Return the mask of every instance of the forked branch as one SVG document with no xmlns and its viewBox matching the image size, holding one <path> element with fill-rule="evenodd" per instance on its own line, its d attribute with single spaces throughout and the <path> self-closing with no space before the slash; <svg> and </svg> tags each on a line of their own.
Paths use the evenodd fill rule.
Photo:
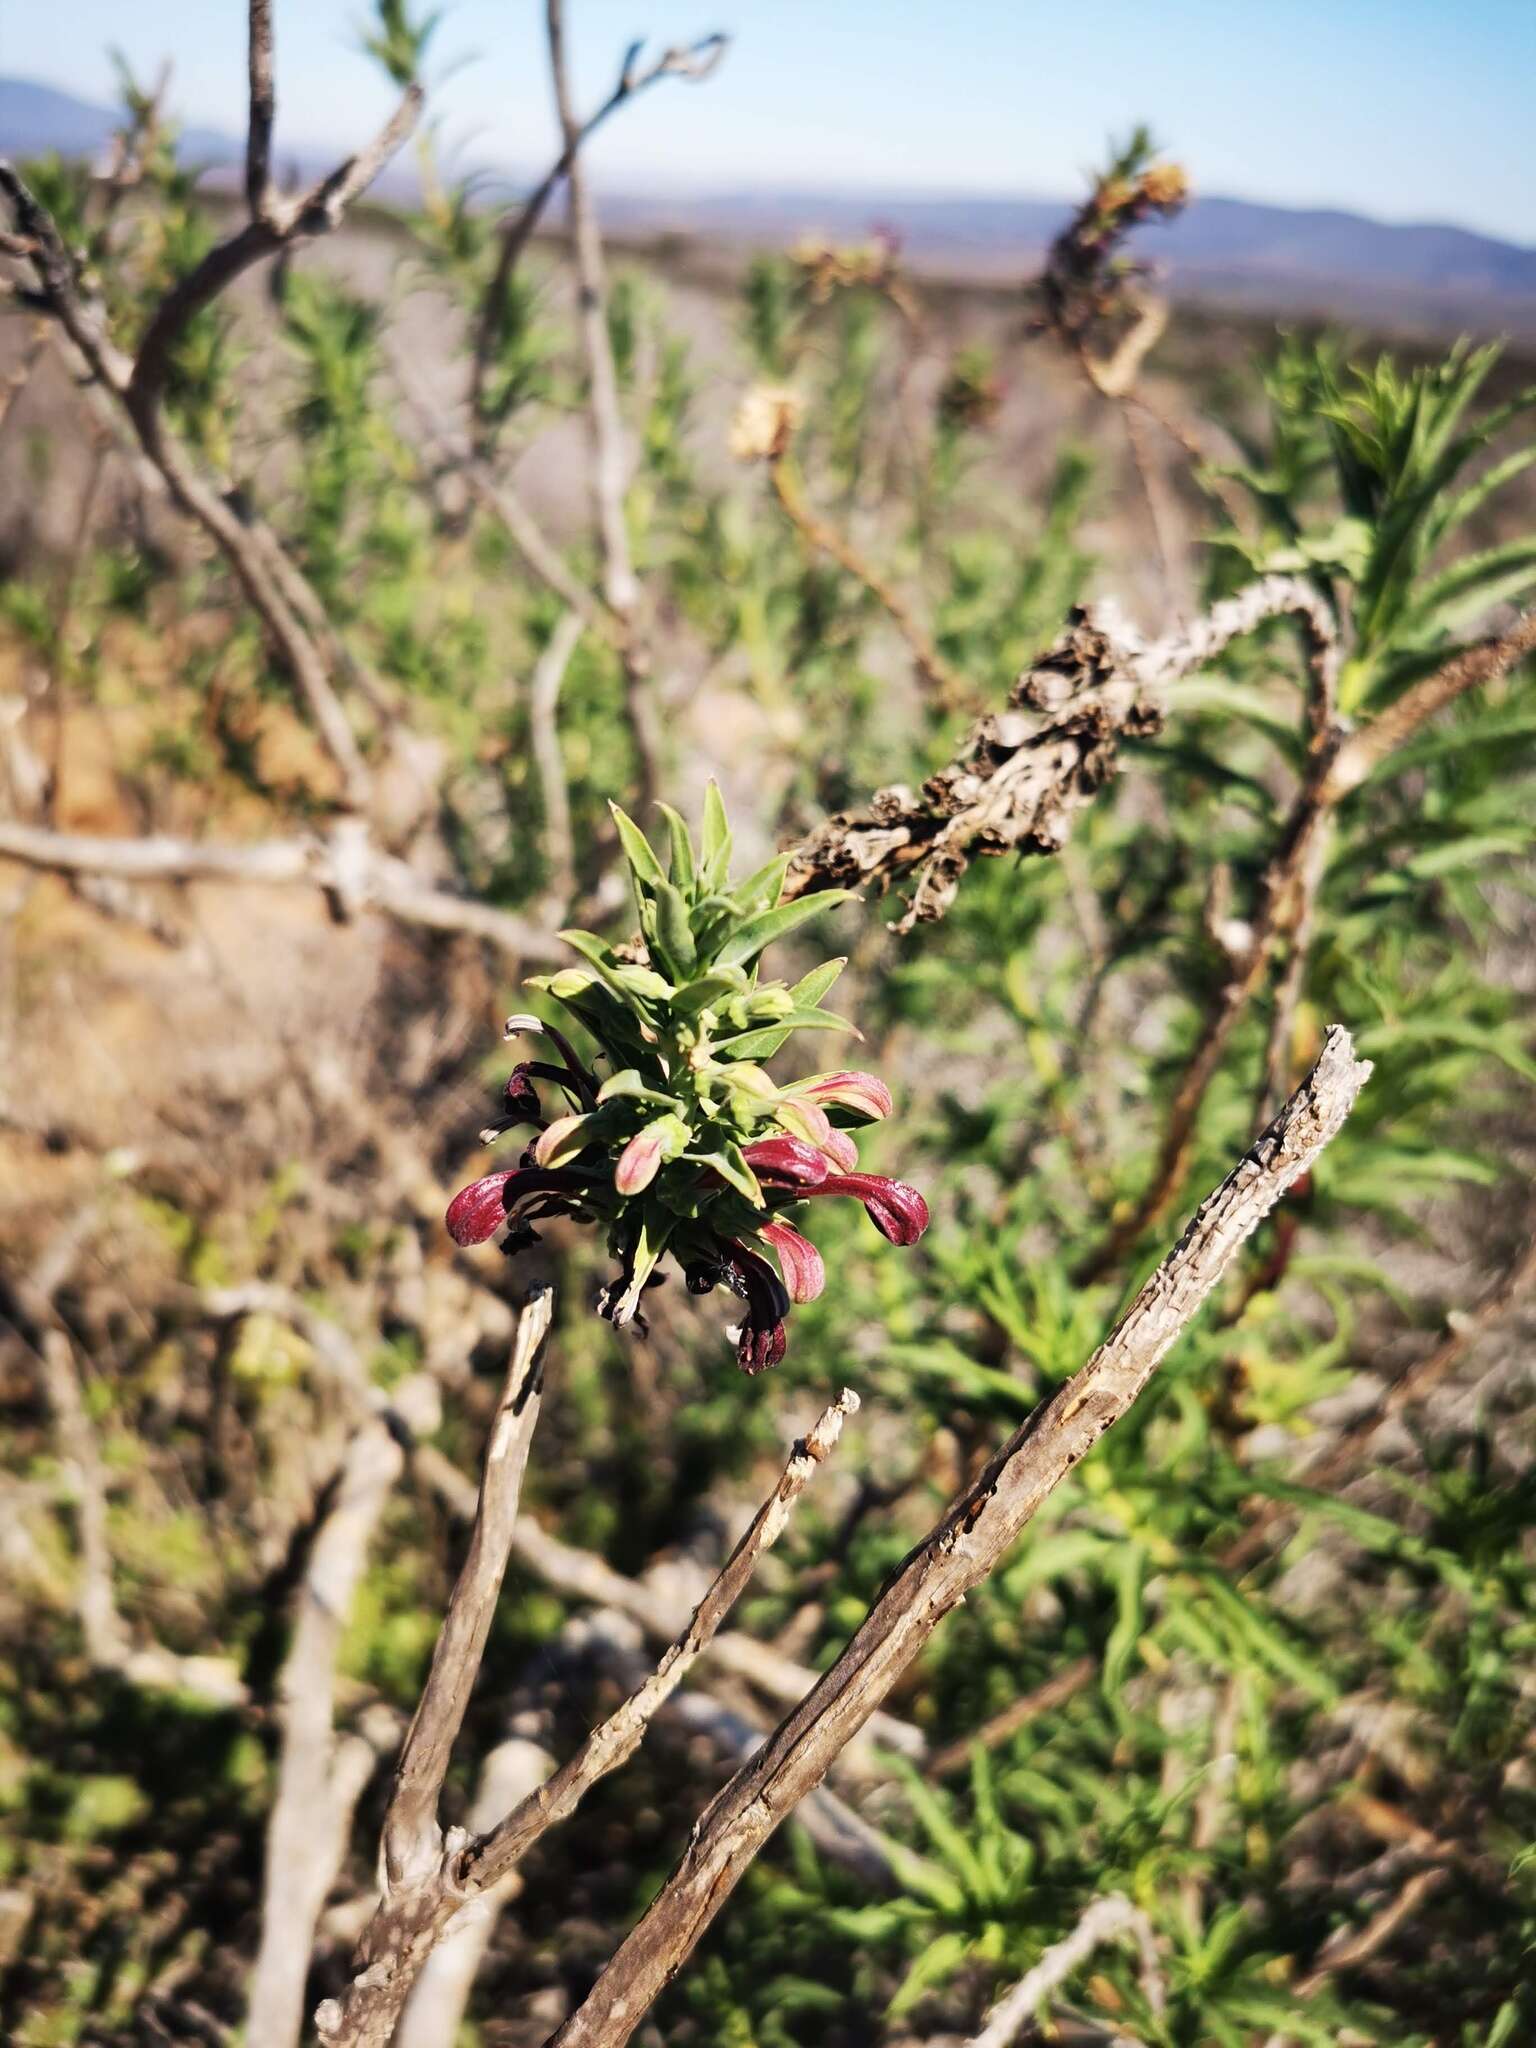
<svg viewBox="0 0 1536 2048">
<path fill-rule="evenodd" d="M 656 1899 L 604 1969 L 588 1997 L 552 2038 L 552 2048 L 616 2048 L 630 2038 L 658 1994 L 676 1975 L 763 1844 L 806 1794 L 820 1783 L 840 1751 L 919 1653 L 945 1614 L 998 1565 L 1043 1501 L 1134 1402 L 1243 1244 L 1297 1176 L 1309 1170 L 1345 1120 L 1371 1068 L 1355 1059 L 1348 1033 L 1334 1026 L 1314 1069 L 1284 1109 L 1204 1204 L 1111 1334 L 1084 1367 L 1030 1416 L 899 1568 L 838 1662 L 700 1816 L 679 1862 Z"/>
<path fill-rule="evenodd" d="M 783 1531 L 792 1505 L 836 1444 L 845 1418 L 859 1407 L 856 1395 L 846 1389 L 794 1449 L 773 1491 L 655 1671 L 580 1747 L 574 1757 L 492 1828 L 471 1840 L 461 1832 L 441 1838 L 427 1814 L 428 1796 L 434 1809 L 447 1758 L 442 1735 L 451 1743 L 476 1674 L 484 1639 L 454 1620 L 462 1598 L 478 1613 L 489 1564 L 498 1555 L 497 1585 L 510 1547 L 510 1524 L 497 1548 L 485 1532 L 486 1488 L 482 1488 L 481 1513 L 397 1781 L 414 1783 L 408 1827 L 392 1808 L 385 1827 L 387 1891 L 357 1955 L 357 1972 L 343 1999 L 325 2002 L 315 2019 L 328 2048 L 387 2048 L 401 2010 L 428 1957 L 468 1902 L 497 1892 L 536 1840 L 572 1813 L 594 1784 L 633 1755 L 653 1718 L 707 1647 L 752 1576 L 758 1559 Z M 400 1830 L 399 1856 L 390 1853 L 391 1831 Z M 412 1746 L 424 1761 L 413 1774 Z"/>
</svg>

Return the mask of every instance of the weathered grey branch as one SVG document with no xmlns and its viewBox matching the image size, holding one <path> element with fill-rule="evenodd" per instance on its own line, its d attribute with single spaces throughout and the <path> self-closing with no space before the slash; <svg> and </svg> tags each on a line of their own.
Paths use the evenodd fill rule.
<svg viewBox="0 0 1536 2048">
<path fill-rule="evenodd" d="M 511 279 L 553 193 L 579 156 L 580 149 L 617 109 L 663 78 L 675 75 L 698 83 L 710 76 L 724 58 L 730 38 L 714 33 L 689 46 L 670 46 L 644 71 L 638 67 L 643 45 L 635 43 L 626 51 L 614 89 L 572 136 L 563 131 L 561 152 L 551 169 L 519 209 L 501 222 L 497 264 L 480 308 L 473 353 L 470 401 L 472 414 L 484 421 L 486 384 L 505 321 L 507 294 Z"/>
<path fill-rule="evenodd" d="M 1159 2014 L 1167 2003 L 1150 1918 L 1121 1894 L 1109 1894 L 1092 1902 L 1072 1932 L 1050 1948 L 989 2014 L 982 2031 L 973 2038 L 966 2048 L 1011 2048 L 1043 2003 L 1101 1946 L 1128 1935 L 1138 1944 L 1144 1993 L 1153 2011 Z"/>
<path fill-rule="evenodd" d="M 279 1682 L 282 1743 L 277 1788 L 266 1839 L 261 1935 L 250 1987 L 245 2038 L 249 2048 L 295 2048 L 302 2031 L 305 1987 L 317 1920 L 346 1850 L 353 1809 L 379 1759 L 391 1751 L 398 1736 L 398 1718 L 388 1709 L 363 1715 L 357 1732 L 337 1740 L 334 1727 L 338 1651 L 378 1523 L 405 1461 L 400 1437 L 381 1416 L 359 1426 L 344 1460 L 332 1504 L 317 1532 L 299 1592 L 297 1618 Z M 397 1392 L 418 1428 L 433 1426 L 438 1396 L 430 1380 L 419 1376 Z"/>
<path fill-rule="evenodd" d="M 559 1593 L 634 1619 L 652 1640 L 665 1645 L 675 1636 L 684 1618 L 657 1588 L 618 1572 L 602 1558 L 568 1544 L 524 1516 L 513 1533 L 513 1553 L 521 1563 Z M 736 1631 L 722 1631 L 711 1646 L 711 1665 L 744 1681 L 765 1697 L 785 1703 L 798 1701 L 814 1681 L 814 1673 L 770 1645 Z M 470 1481 L 433 1445 L 421 1445 L 414 1454 L 414 1469 L 451 1510 L 465 1520 L 473 1511 L 475 1491 Z M 918 1763 L 927 1752 L 923 1736 L 911 1723 L 882 1712 L 872 1716 L 866 1732 L 872 1742 Z M 854 1745 L 842 1760 L 850 1767 L 862 1763 L 863 1743 Z"/>
<path fill-rule="evenodd" d="M 615 2048 L 629 2039 L 660 1991 L 675 1976 L 763 1844 L 804 1795 L 822 1781 L 834 1758 L 921 1650 L 945 1614 L 1004 1557 L 1041 1503 L 1133 1403 L 1245 1241 L 1295 1178 L 1309 1169 L 1342 1124 L 1371 1069 L 1355 1059 L 1348 1034 L 1335 1026 L 1310 1077 L 1191 1221 L 1178 1243 L 1140 1291 L 1116 1328 L 1082 1369 L 1031 1415 L 896 1572 L 840 1659 L 748 1765 L 738 1772 L 697 1821 L 684 1854 L 654 1902 L 602 1972 L 585 2002 L 551 2038 L 558 2048 Z"/>
<path fill-rule="evenodd" d="M 845 1388 L 793 1451 L 775 1491 L 762 1506 L 695 1611 L 689 1625 L 664 1654 L 654 1674 L 594 1733 L 556 1774 L 502 1821 L 489 1837 L 466 1851 L 461 1863 L 461 1881 L 474 1887 L 494 1882 L 518 1862 L 544 1833 L 570 1815 L 597 1779 L 620 1767 L 637 1750 L 649 1723 L 717 1633 L 722 1621 L 745 1589 L 760 1555 L 777 1541 L 795 1500 L 836 1444 L 844 1422 L 860 1406 L 856 1393 Z"/>
<path fill-rule="evenodd" d="M 521 1890 L 521 1873 L 513 1869 L 503 1881 L 462 1906 L 427 1959 L 396 2027 L 392 2048 L 455 2048 L 475 1978 L 504 1907 Z M 537 1743 L 515 1735 L 500 1743 L 486 1758 L 468 1821 L 473 1832 L 486 1832 L 539 1784 L 553 1766 L 548 1753 Z"/>
<path fill-rule="evenodd" d="M 342 819 L 329 836 L 270 840 L 243 845 L 151 835 L 136 840 L 61 833 L 0 819 L 0 858 L 56 873 L 106 875 L 137 882 L 209 880 L 252 885 L 314 887 L 349 915 L 373 907 L 405 923 L 484 938 L 514 958 L 552 960 L 565 957 L 555 938 L 514 914 L 470 898 L 456 896 L 421 879 L 404 862 L 374 850 L 356 819 Z"/>
<path fill-rule="evenodd" d="M 758 1558 L 781 1534 L 792 1504 L 837 1442 L 844 1418 L 858 1408 L 857 1396 L 845 1389 L 792 1452 L 773 1494 L 769 1497 L 653 1675 L 588 1738 L 573 1757 L 488 1833 L 474 1840 L 451 1836 L 442 1841 L 434 1866 L 424 1867 L 422 1829 L 416 1828 L 409 1859 L 390 1856 L 387 1821 L 385 1898 L 358 1951 L 357 1973 L 342 2000 L 323 2003 L 315 2024 L 330 2048 L 388 2048 L 399 2013 L 426 1959 L 467 1901 L 501 1885 L 535 1841 L 574 1811 L 591 1786 L 634 1754 L 652 1718 L 706 1648 L 750 1578 Z M 467 1696 L 483 1644 L 467 1637 L 446 1654 L 441 1643 L 417 1718 L 420 1725 L 440 1667 L 463 1655 L 454 1684 Z M 471 1574 L 472 1554 L 453 1602 Z"/>
<path fill-rule="evenodd" d="M 585 625 L 578 613 L 568 611 L 559 621 L 534 666 L 528 689 L 528 710 L 530 741 L 543 801 L 548 900 L 561 914 L 571 901 L 575 887 L 575 848 L 567 783 L 558 725 L 558 702 L 564 677 Z M 558 925 L 567 921 L 562 914 L 554 920 Z"/>
<path fill-rule="evenodd" d="M 581 159 L 582 126 L 576 115 L 566 59 L 563 0 L 546 0 L 546 27 L 556 108 L 562 134 L 580 331 L 588 375 L 587 412 L 592 448 L 590 483 L 602 570 L 602 587 L 606 605 L 622 628 L 618 649 L 624 673 L 624 708 L 636 760 L 636 800 L 642 814 L 650 807 L 658 788 L 663 739 L 651 695 L 651 659 L 640 632 L 640 587 L 633 567 L 625 511 L 629 467 L 607 312 L 603 252 L 595 208 Z"/>
<path fill-rule="evenodd" d="M 453 1591 L 422 1694 L 398 1763 L 382 1836 L 387 1894 L 418 1879 L 441 1860 L 443 1841 L 437 1810 L 454 1743 L 458 1736 L 483 1656 L 504 1577 L 529 1449 L 541 1409 L 544 1347 L 553 1315 L 554 1292 L 544 1287 L 531 1295 L 519 1319 L 502 1394 L 492 1423 L 483 1467 L 477 1512 L 465 1561 Z"/>
<path fill-rule="evenodd" d="M 1331 646 L 1336 632 L 1315 590 L 1302 579 L 1276 576 L 1260 579 L 1177 633 L 1147 646 L 1107 612 L 1074 611 L 1062 636 L 1014 684 L 1007 709 L 980 720 L 957 757 L 914 792 L 899 785 L 879 792 L 861 816 L 833 816 L 795 847 L 785 886 L 786 898 L 829 886 L 888 888 L 908 877 L 916 884 L 897 931 L 944 916 L 971 861 L 978 856 L 1053 854 L 1063 847 L 1075 815 L 1114 774 L 1120 740 L 1153 735 L 1163 723 L 1162 693 L 1169 684 L 1214 659 L 1227 645 L 1274 617 L 1296 613 Z"/>
<path fill-rule="evenodd" d="M 93 1667 L 146 1690 L 189 1693 L 219 1707 L 240 1707 L 249 1696 L 237 1668 L 230 1660 L 212 1655 L 180 1655 L 155 1642 L 136 1641 L 117 1604 L 107 1522 L 107 1479 L 81 1383 L 81 1362 L 74 1338 L 53 1299 L 79 1255 L 96 1217 L 95 1205 L 84 1205 L 53 1238 L 33 1271 L 6 1276 L 5 1313 L 38 1364 L 42 1391 L 52 1415 L 63 1470 L 73 1501 L 80 1561 L 73 1595 L 85 1651 Z"/>
</svg>

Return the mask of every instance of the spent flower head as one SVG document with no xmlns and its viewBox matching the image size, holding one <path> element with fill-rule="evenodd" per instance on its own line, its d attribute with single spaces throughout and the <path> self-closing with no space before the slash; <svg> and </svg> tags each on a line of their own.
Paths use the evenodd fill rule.
<svg viewBox="0 0 1536 2048">
<path fill-rule="evenodd" d="M 798 392 L 787 386 L 760 384 L 749 389 L 739 401 L 731 422 L 728 438 L 729 451 L 734 459 L 744 462 L 775 460 L 785 453 L 804 416 L 804 400 Z"/>
<path fill-rule="evenodd" d="M 838 1068 L 781 1084 L 764 1067 L 794 1031 L 853 1029 L 821 1005 L 845 962 L 827 961 L 791 985 L 761 977 L 763 950 L 850 893 L 831 889 L 781 903 L 787 854 L 734 885 L 729 878 L 731 835 L 717 787 L 709 784 L 698 848 L 681 816 L 664 805 L 670 842 L 665 864 L 627 814 L 612 807 L 633 884 L 646 960 L 579 929 L 562 934 L 582 964 L 532 981 L 576 1019 L 598 1050 L 586 1061 L 562 1031 L 528 1013 L 508 1019 L 507 1034 L 547 1040 L 552 1057 L 519 1061 L 505 1087 L 502 1116 L 481 1134 L 487 1142 L 513 1129 L 533 1132 L 517 1164 L 461 1189 L 446 1212 L 449 1232 L 462 1247 L 503 1235 L 509 1254 L 537 1242 L 536 1221 L 560 1213 L 604 1228 L 619 1271 L 599 1299 L 599 1311 L 618 1325 L 645 1326 L 640 1303 L 664 1255 L 673 1258 L 695 1294 L 724 1284 L 746 1305 L 736 1339 L 742 1369 L 758 1372 L 783 1358 L 788 1307 L 817 1297 L 826 1281 L 821 1256 L 790 1217 L 802 1204 L 828 1195 L 855 1198 L 889 1242 L 910 1246 L 928 1226 L 927 1205 L 909 1184 L 859 1170 L 854 1130 L 891 1113 L 890 1090 L 874 1075 Z"/>
</svg>

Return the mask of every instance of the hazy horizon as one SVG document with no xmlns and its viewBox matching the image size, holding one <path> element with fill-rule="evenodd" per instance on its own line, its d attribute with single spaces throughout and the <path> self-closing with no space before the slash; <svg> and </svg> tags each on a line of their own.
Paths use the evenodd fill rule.
<svg viewBox="0 0 1536 2048">
<path fill-rule="evenodd" d="M 1536 10 L 1519 0 L 1484 0 L 1453 15 L 1430 0 L 1303 0 L 1236 22 L 1222 0 L 1179 0 L 1154 12 L 1122 0 L 1104 0 L 1067 21 L 1035 1 L 971 0 L 963 34 L 938 0 L 882 8 L 867 0 L 815 7 L 801 0 L 739 0 L 711 9 L 680 0 L 585 0 L 571 11 L 573 59 L 583 106 L 607 93 L 626 43 L 648 31 L 654 47 L 725 29 L 735 44 L 717 75 L 701 87 L 667 81 L 612 121 L 591 150 L 595 175 L 606 182 L 641 177 L 653 191 L 828 190 L 923 199 L 1071 197 L 1112 136 L 1145 119 L 1203 194 L 1304 209 L 1353 211 L 1392 224 L 1456 226 L 1532 247 L 1536 144 L 1522 116 L 1523 81 L 1536 74 Z M 172 108 L 183 124 L 239 134 L 244 127 L 244 7 L 147 0 L 126 20 L 112 0 L 71 0 L 60 10 L 29 10 L 0 24 L 0 71 L 97 103 L 116 97 L 109 48 L 120 46 L 141 76 L 173 58 Z M 447 8 L 427 66 L 432 105 L 448 153 L 509 177 L 527 174 L 555 149 L 538 4 L 461 0 Z M 325 0 L 302 9 L 278 0 L 279 149 L 331 152 L 361 140 L 387 112 L 391 89 L 358 48 L 363 0 Z M 1392 127 L 1359 118 L 1363 103 L 1393 107 Z M 1454 132 L 1455 153 L 1431 146 Z"/>
</svg>

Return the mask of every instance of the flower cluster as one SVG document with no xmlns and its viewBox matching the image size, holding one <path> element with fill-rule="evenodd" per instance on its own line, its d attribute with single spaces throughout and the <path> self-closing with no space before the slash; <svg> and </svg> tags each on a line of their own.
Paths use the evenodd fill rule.
<svg viewBox="0 0 1536 2048">
<path fill-rule="evenodd" d="M 783 1359 L 788 1307 L 819 1296 L 826 1281 L 821 1255 L 790 1218 L 803 1204 L 829 1195 L 856 1198 L 888 1241 L 910 1246 L 928 1226 L 927 1203 L 906 1183 L 863 1172 L 852 1130 L 891 1113 L 890 1091 L 875 1076 L 834 1070 L 780 1085 L 762 1065 L 797 1030 L 853 1028 L 820 1005 L 845 963 L 830 960 L 790 986 L 760 978 L 763 949 L 849 893 L 832 889 L 781 904 L 786 855 L 734 886 L 729 879 L 731 837 L 719 791 L 710 784 L 698 849 L 680 815 L 663 805 L 671 839 L 665 867 L 635 823 L 613 806 L 633 885 L 646 958 L 643 964 L 584 930 L 561 934 L 584 964 L 531 982 L 561 1005 L 597 1045 L 595 1056 L 584 1060 L 563 1031 L 529 1014 L 509 1018 L 506 1035 L 542 1037 L 552 1056 L 519 1061 L 506 1084 L 502 1116 L 481 1135 L 487 1143 L 515 1128 L 534 1132 L 517 1165 L 464 1187 L 447 1209 L 447 1228 L 461 1247 L 485 1242 L 504 1229 L 509 1254 L 536 1242 L 535 1222 L 556 1213 L 603 1226 L 620 1272 L 599 1299 L 600 1313 L 644 1330 L 641 1301 L 664 1254 L 674 1259 L 695 1294 L 727 1286 L 746 1306 L 736 1338 L 741 1368 L 756 1373 Z"/>
</svg>

